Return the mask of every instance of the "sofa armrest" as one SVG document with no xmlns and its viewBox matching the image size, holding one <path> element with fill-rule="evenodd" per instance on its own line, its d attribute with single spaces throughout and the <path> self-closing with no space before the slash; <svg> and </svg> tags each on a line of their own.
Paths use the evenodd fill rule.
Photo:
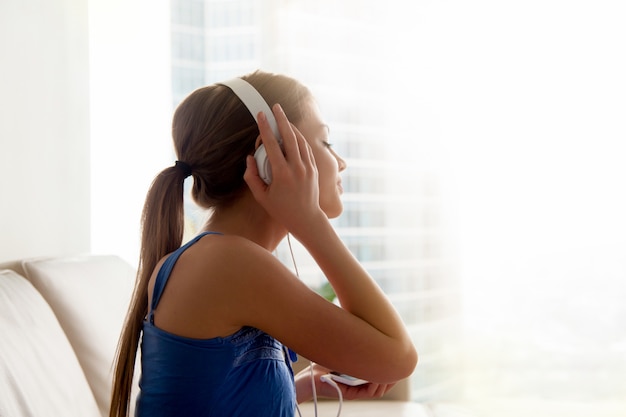
<svg viewBox="0 0 626 417">
<path fill-rule="evenodd" d="M 63 417 L 72 415 L 90 417 L 99 417 L 100 413 L 84 374 L 69 342 L 53 312 L 41 295 L 26 278 L 9 269 L 0 271 L 0 416 L 40 416 Z"/>
<path fill-rule="evenodd" d="M 109 411 L 112 381 L 112 364 L 121 330 L 135 282 L 135 269 L 119 257 L 102 255 L 87 255 L 74 257 L 24 260 L 23 265 L 27 277 L 48 303 L 52 309 L 72 346 L 89 384 L 103 416 L 107 416 Z"/>
</svg>

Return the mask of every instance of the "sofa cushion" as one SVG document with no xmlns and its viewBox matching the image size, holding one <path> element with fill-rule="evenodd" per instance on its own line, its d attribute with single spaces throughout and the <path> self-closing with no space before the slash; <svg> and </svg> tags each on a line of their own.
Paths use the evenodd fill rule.
<svg viewBox="0 0 626 417">
<path fill-rule="evenodd" d="M 72 348 L 50 307 L 38 292 L 25 278 L 10 270 L 0 270 L 0 416 L 24 417 L 29 416 L 91 416 L 96 417 L 100 415 L 98 407 Z"/>
<path fill-rule="evenodd" d="M 112 364 L 120 333 L 134 285 L 135 271 L 131 266 L 120 258 L 115 256 L 81 256 L 81 257 L 27 260 L 22 263 L 27 277 L 50 305 L 75 352 L 103 416 L 108 415 L 111 391 Z"/>
</svg>

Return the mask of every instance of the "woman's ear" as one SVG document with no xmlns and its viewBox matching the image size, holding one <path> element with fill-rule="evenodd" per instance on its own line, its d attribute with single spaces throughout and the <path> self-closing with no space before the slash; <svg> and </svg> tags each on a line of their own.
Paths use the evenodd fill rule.
<svg viewBox="0 0 626 417">
<path fill-rule="evenodd" d="M 256 140 L 255 145 L 255 150 L 258 149 L 262 142 L 261 137 L 260 135 L 259 135 Z"/>
</svg>

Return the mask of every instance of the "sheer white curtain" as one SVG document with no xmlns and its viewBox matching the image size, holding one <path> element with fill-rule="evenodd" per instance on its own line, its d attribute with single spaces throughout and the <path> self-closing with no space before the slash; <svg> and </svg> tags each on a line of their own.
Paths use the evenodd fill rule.
<svg viewBox="0 0 626 417">
<path fill-rule="evenodd" d="M 464 360 L 465 392 L 468 398 L 495 407 L 498 399 L 509 398 L 597 405 L 596 415 L 603 415 L 601 404 L 614 404 L 624 412 L 626 357 L 626 305 L 620 301 L 626 294 L 626 165 L 625 126 L 626 102 L 626 29 L 622 23 L 626 17 L 626 7 L 621 1 L 568 1 L 551 0 L 518 2 L 476 1 L 425 2 L 413 7 L 412 13 L 398 14 L 395 51 L 401 71 L 415 81 L 410 94 L 428 107 L 431 130 L 423 133 L 421 125 L 415 125 L 415 137 L 427 133 L 443 147 L 440 175 L 451 198 L 445 205 L 445 212 L 455 225 L 453 235 L 459 255 L 459 273 L 463 284 Z"/>
</svg>

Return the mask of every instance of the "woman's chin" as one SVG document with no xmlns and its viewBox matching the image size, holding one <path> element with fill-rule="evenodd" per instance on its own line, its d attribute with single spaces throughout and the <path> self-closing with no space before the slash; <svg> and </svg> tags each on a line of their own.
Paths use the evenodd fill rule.
<svg viewBox="0 0 626 417">
<path fill-rule="evenodd" d="M 343 210 L 343 205 L 339 200 L 339 204 L 333 204 L 332 207 L 322 207 L 323 210 L 326 215 L 329 219 L 334 219 L 338 217 L 342 214 Z"/>
</svg>

